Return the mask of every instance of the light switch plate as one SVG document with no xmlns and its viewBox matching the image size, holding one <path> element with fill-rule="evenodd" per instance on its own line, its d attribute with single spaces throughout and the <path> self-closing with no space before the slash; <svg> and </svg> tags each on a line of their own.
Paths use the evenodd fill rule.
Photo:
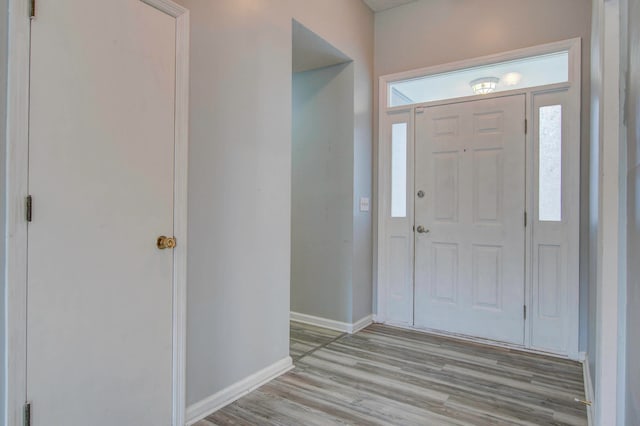
<svg viewBox="0 0 640 426">
<path fill-rule="evenodd" d="M 369 198 L 365 197 L 361 197 L 360 200 L 360 211 L 363 212 L 368 212 L 370 209 L 370 202 Z"/>
</svg>

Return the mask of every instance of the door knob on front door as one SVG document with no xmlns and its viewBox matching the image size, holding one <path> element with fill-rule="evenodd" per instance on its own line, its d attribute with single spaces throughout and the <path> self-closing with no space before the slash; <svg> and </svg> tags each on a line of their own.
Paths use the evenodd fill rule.
<svg viewBox="0 0 640 426">
<path fill-rule="evenodd" d="M 161 236 L 157 238 L 157 245 L 158 249 L 172 249 L 176 246 L 177 242 L 175 237 L 171 237 Z"/>
<path fill-rule="evenodd" d="M 430 232 L 430 230 L 425 228 L 424 226 L 420 225 L 416 228 L 416 232 L 425 234 Z"/>
</svg>

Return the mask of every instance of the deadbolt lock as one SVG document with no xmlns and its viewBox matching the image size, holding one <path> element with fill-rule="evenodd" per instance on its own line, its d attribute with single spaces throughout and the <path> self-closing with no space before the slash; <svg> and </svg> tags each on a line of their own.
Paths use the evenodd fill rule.
<svg viewBox="0 0 640 426">
<path fill-rule="evenodd" d="M 423 198 L 425 195 L 424 191 L 420 190 L 417 192 L 417 196 L 420 198 Z"/>
<path fill-rule="evenodd" d="M 175 237 L 171 237 L 161 236 L 157 238 L 157 245 L 158 249 L 171 249 L 175 248 L 177 243 Z"/>
</svg>

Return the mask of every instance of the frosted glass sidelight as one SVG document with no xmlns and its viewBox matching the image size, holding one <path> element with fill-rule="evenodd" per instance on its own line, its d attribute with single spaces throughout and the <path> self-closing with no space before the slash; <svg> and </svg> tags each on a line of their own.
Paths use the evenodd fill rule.
<svg viewBox="0 0 640 426">
<path fill-rule="evenodd" d="M 392 127 L 391 155 L 392 159 L 391 166 L 391 217 L 406 217 L 407 209 L 407 123 L 394 123 Z"/>
<path fill-rule="evenodd" d="M 539 108 L 539 168 L 538 172 L 539 178 L 539 221 L 562 221 L 562 105 L 553 105 Z"/>
</svg>

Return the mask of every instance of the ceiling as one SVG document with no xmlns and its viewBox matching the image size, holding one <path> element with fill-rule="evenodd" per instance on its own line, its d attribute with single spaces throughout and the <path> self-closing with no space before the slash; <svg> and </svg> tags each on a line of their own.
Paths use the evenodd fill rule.
<svg viewBox="0 0 640 426">
<path fill-rule="evenodd" d="M 416 0 L 363 0 L 374 12 L 379 12 L 415 1 Z"/>
</svg>

